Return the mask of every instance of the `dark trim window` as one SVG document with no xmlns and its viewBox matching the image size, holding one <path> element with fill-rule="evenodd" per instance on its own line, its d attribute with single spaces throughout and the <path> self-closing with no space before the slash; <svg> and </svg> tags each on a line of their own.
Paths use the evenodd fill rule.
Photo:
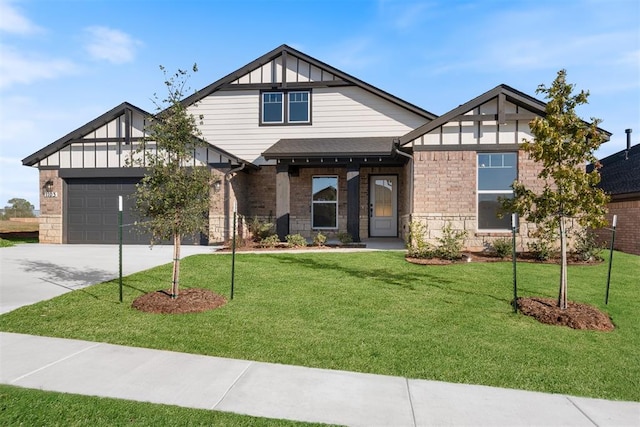
<svg viewBox="0 0 640 427">
<path fill-rule="evenodd" d="M 478 231 L 506 231 L 510 229 L 510 215 L 505 215 L 502 219 L 497 216 L 500 206 L 499 198 L 513 198 L 513 192 L 511 185 L 517 177 L 517 153 L 478 153 L 477 158 L 477 204 L 478 226 Z"/>
<path fill-rule="evenodd" d="M 312 229 L 336 229 L 338 224 L 338 176 L 314 176 L 312 179 Z"/>
<path fill-rule="evenodd" d="M 261 102 L 260 106 L 261 114 L 261 119 L 260 123 L 266 125 L 311 124 L 311 90 L 299 91 L 270 91 L 261 93 Z"/>
</svg>

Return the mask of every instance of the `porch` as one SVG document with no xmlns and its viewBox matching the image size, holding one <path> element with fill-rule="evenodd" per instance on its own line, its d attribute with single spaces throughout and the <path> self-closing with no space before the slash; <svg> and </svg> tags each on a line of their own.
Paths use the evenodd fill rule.
<svg viewBox="0 0 640 427">
<path fill-rule="evenodd" d="M 279 141 L 263 154 L 267 160 L 276 160 L 275 199 L 275 212 L 276 232 L 282 241 L 286 235 L 299 233 L 308 238 L 320 232 L 335 240 L 342 234 L 347 233 L 355 243 L 363 239 L 385 237 L 400 237 L 400 218 L 410 212 L 410 192 L 406 190 L 407 183 L 411 181 L 406 166 L 411 157 L 398 151 L 391 137 L 370 138 L 288 139 Z"/>
</svg>

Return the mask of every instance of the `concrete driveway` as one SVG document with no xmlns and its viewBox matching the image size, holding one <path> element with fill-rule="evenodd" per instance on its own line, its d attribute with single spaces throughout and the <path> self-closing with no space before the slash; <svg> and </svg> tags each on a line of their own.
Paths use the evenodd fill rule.
<svg viewBox="0 0 640 427">
<path fill-rule="evenodd" d="M 20 244 L 13 247 L 0 249 L 0 314 L 8 312 L 20 307 L 55 297 L 64 293 L 118 277 L 119 264 L 118 263 L 119 253 L 117 245 L 61 245 L 39 244 Z M 123 249 L 123 276 L 171 262 L 173 246 L 155 246 L 151 248 L 145 245 L 125 245 Z M 183 258 L 190 255 L 202 253 L 211 253 L 217 248 L 209 246 L 182 246 L 181 254 Z"/>
</svg>

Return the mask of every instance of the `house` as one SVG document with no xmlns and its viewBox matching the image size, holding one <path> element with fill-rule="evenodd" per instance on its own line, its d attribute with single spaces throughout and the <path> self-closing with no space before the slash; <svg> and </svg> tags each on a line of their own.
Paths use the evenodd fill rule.
<svg viewBox="0 0 640 427">
<path fill-rule="evenodd" d="M 183 100 L 189 112 L 202 117 L 201 132 L 209 147 L 197 153 L 195 163 L 210 167 L 212 180 L 208 241 L 215 242 L 230 239 L 233 209 L 245 218 L 272 219 L 281 238 L 297 232 L 310 239 L 319 231 L 331 237 L 342 231 L 350 234 L 355 241 L 376 237 L 405 237 L 413 219 L 426 223 L 432 240 L 447 222 L 468 232 L 466 247 L 480 249 L 496 238 L 510 235 L 509 219 L 497 218 L 498 197 L 509 197 L 515 177 L 535 187 L 539 168 L 519 147 L 523 138 L 531 138 L 528 124 L 532 118 L 543 115 L 546 104 L 503 84 L 439 117 L 284 44 Z M 22 164 L 40 169 L 41 207 L 41 241 L 51 243 L 72 243 L 115 242 L 117 195 L 130 195 L 145 169 L 128 166 L 127 160 L 144 134 L 145 119 L 150 114 L 126 102 L 24 159 Z M 144 243 L 146 238 L 129 231 L 124 241 Z M 528 235 L 528 224 L 520 222 L 521 235 Z M 134 201 L 125 196 L 125 215 Z"/>
<path fill-rule="evenodd" d="M 608 207 L 609 214 L 608 219 L 612 224 L 613 214 L 617 216 L 616 232 L 614 248 L 624 252 L 640 255 L 640 145 L 631 146 L 631 129 L 627 129 L 627 148 L 600 160 L 600 169 L 601 181 L 599 185 L 611 198 Z M 611 242 L 611 232 L 607 230 L 597 230 L 600 242 Z"/>
</svg>

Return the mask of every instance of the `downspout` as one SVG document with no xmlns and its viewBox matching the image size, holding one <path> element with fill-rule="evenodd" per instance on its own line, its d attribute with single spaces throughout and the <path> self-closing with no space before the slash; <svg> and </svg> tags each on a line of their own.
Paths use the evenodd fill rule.
<svg viewBox="0 0 640 427">
<path fill-rule="evenodd" d="M 230 202 L 230 183 L 231 175 L 237 172 L 241 171 L 246 167 L 246 163 L 242 163 L 239 167 L 232 169 L 228 171 L 224 174 L 223 181 L 225 186 L 224 190 L 225 194 L 224 200 L 225 220 L 225 242 L 228 242 L 232 236 L 231 235 L 231 216 L 233 213 Z"/>
<path fill-rule="evenodd" d="M 410 168 L 409 191 L 409 198 L 410 196 L 409 205 L 409 222 L 411 222 L 413 214 L 414 206 L 414 196 L 413 192 L 414 186 L 414 159 L 412 155 L 403 152 L 399 150 L 400 139 L 396 138 L 393 142 L 393 152 L 408 159 L 409 159 Z"/>
</svg>

